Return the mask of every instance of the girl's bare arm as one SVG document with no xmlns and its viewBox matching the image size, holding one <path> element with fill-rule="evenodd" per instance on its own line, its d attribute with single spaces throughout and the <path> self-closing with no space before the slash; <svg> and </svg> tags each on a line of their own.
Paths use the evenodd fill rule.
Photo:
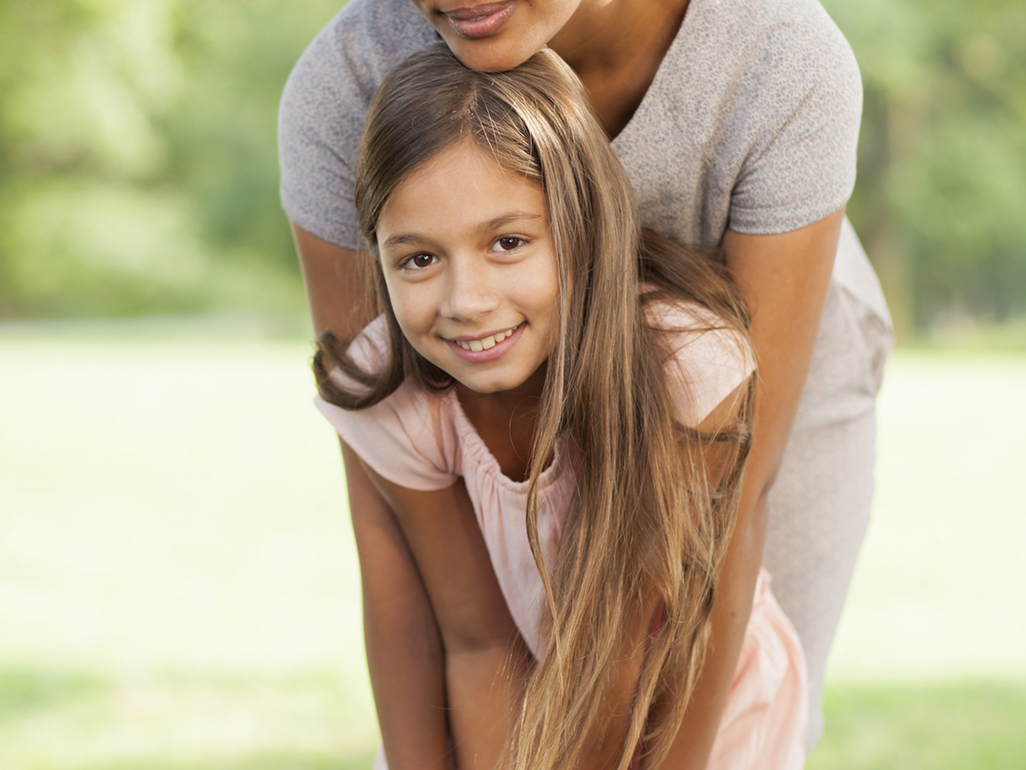
<svg viewBox="0 0 1026 770">
<path fill-rule="evenodd" d="M 448 770 L 447 721 L 443 650 L 437 623 L 417 565 L 394 513 L 373 483 L 355 452 L 342 442 L 342 447 L 352 520 L 360 560 L 366 652 L 380 728 L 390 770 L 430 768 Z M 358 330 L 359 316 L 351 311 L 359 305 L 361 281 L 356 267 L 360 254 L 320 239 L 292 223 L 292 232 L 304 277 L 315 333 L 331 330 L 342 340 Z"/>
<path fill-rule="evenodd" d="M 493 569 L 473 508 L 462 481 L 440 491 L 417 491 L 397 486 L 366 468 L 366 472 L 394 512 L 420 573 L 437 620 L 444 652 L 446 696 L 449 725 L 460 770 L 494 769 L 517 716 L 524 686 L 534 662 L 510 614 Z"/>
<path fill-rule="evenodd" d="M 349 447 L 342 447 L 363 575 L 368 660 L 386 753 L 391 769 L 445 767 L 446 727 L 452 732 L 460 770 L 494 767 L 512 725 L 532 663 L 530 655 L 506 608 L 463 485 L 432 493 L 410 491 L 390 483 L 363 466 Z M 331 330 L 342 340 L 358 330 L 361 279 L 357 267 L 360 254 L 316 237 L 292 223 L 292 232 L 300 260 L 315 332 Z M 432 601 L 442 611 L 437 620 Z M 400 513 L 406 532 L 393 510 Z"/>
<path fill-rule="evenodd" d="M 353 450 L 343 443 L 351 515 L 359 556 L 363 596 L 365 644 L 370 676 L 387 759 L 391 770 L 448 770 L 445 703 L 444 664 L 437 625 L 419 572 L 394 514 L 372 484 Z"/>
</svg>

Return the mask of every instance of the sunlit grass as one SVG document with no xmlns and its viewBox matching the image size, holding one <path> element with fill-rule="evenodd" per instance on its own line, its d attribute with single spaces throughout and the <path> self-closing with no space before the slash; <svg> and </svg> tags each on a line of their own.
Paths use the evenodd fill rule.
<svg viewBox="0 0 1026 770">
<path fill-rule="evenodd" d="M 120 326 L 93 331 L 62 327 L 0 331 L 0 768 L 6 770 L 367 769 L 378 738 L 361 649 L 358 575 L 335 439 L 310 404 L 309 346 L 298 334 L 279 337 L 202 323 L 183 332 Z M 1026 357 L 988 357 L 919 352 L 900 354 L 890 370 L 881 405 L 879 500 L 833 660 L 827 703 L 827 735 L 809 768 L 1011 768 L 1026 752 L 1017 727 L 1026 722 L 1026 615 L 1020 592 L 1026 581 L 1026 499 L 1019 469 L 1026 466 L 1026 411 L 1017 404 L 1026 390 Z"/>
<path fill-rule="evenodd" d="M 1026 604 L 1021 597 L 1026 580 L 1026 487 L 1022 475 L 1026 464 L 1026 407 L 1026 355 L 971 354 L 900 352 L 888 371 L 880 402 L 878 492 L 867 540 L 862 552 L 831 664 L 832 681 L 1009 678 L 1026 683 Z"/>
<path fill-rule="evenodd" d="M 7 768 L 226 768 L 367 768 L 373 749 L 373 731 L 355 733 L 353 724 L 366 723 L 366 716 L 353 712 L 351 700 L 339 676 L 326 672 L 318 678 L 278 678 L 257 675 L 221 677 L 206 672 L 189 677 L 151 672 L 132 678 L 102 680 L 98 675 L 17 668 L 0 672 L 0 685 L 5 691 L 0 709 L 0 766 Z"/>
<path fill-rule="evenodd" d="M 982 770 L 1022 770 L 1026 763 L 1026 687 L 989 682 L 962 682 L 935 684 L 918 682 L 913 684 L 891 684 L 835 686 L 828 690 L 825 705 L 829 728 L 823 740 L 809 759 L 808 770 L 868 770 L 972 768 Z"/>
<path fill-rule="evenodd" d="M 5 334 L 0 344 L 0 768 L 346 768 L 367 760 L 378 738 L 363 664 L 357 571 L 336 444 L 310 404 L 309 347 L 296 339 L 276 341 L 240 333 L 141 338 L 59 332 Z"/>
</svg>

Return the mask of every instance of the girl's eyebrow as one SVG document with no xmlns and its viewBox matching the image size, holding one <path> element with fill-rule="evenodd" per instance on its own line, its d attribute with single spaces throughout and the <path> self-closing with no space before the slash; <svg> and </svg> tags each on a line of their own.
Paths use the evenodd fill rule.
<svg viewBox="0 0 1026 770">
<path fill-rule="evenodd" d="M 391 235 L 386 239 L 382 245 L 383 250 L 400 246 L 413 245 L 419 245 L 424 243 L 426 239 L 421 235 L 414 233 L 407 233 L 403 234 L 397 234 Z"/>
<path fill-rule="evenodd" d="M 482 233 L 488 233 L 502 228 L 512 223 L 527 220 L 531 221 L 544 220 L 545 214 L 529 211 L 515 210 L 481 223 L 476 229 Z M 400 233 L 391 235 L 382 243 L 382 249 L 388 249 L 402 246 L 421 245 L 431 240 L 418 233 Z"/>
<path fill-rule="evenodd" d="M 517 210 L 492 219 L 487 222 L 481 224 L 478 228 L 481 232 L 488 232 L 499 229 L 514 222 L 525 220 L 543 220 L 545 215 L 534 212 Z"/>
</svg>

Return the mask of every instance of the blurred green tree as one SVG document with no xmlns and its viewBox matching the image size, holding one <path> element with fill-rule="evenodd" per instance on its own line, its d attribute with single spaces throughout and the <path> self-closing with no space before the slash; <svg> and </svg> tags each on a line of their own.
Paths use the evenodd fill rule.
<svg viewBox="0 0 1026 770">
<path fill-rule="evenodd" d="M 287 74 L 304 46 L 341 6 L 341 0 L 286 4 L 277 0 L 146 0 L 6 0 L 0 4 L 0 316 L 70 315 L 302 307 L 302 292 L 286 221 L 277 202 L 276 105 Z"/>
<path fill-rule="evenodd" d="M 321 0 L 287 5 L 281 0 L 5 0 L 0 3 L 0 317 L 301 307 L 302 292 L 286 224 L 278 205 L 275 118 L 279 94 L 295 58 L 344 0 Z M 965 313 L 998 321 L 1026 313 L 1026 89 L 1026 5 L 1019 0 L 984 0 L 971 4 L 942 0 L 824 0 L 827 8 L 850 39 L 862 69 L 866 95 L 857 186 L 849 211 L 883 281 L 900 327 L 919 330 L 951 314 Z"/>
<path fill-rule="evenodd" d="M 953 315 L 967 315 L 998 322 L 1026 313 L 1026 5 L 1019 0 L 981 0 L 972 4 L 950 0 L 825 0 L 825 5 L 853 46 L 863 74 L 865 101 L 859 156 L 859 179 L 848 211 L 880 275 L 900 329 L 917 331 Z"/>
</svg>

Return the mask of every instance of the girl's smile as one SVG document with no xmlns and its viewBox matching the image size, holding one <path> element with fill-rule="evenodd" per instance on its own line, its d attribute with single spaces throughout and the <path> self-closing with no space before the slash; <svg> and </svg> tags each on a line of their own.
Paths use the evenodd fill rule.
<svg viewBox="0 0 1026 770">
<path fill-rule="evenodd" d="M 539 185 L 500 167 L 494 157 L 470 139 L 448 148 L 409 175 L 394 190 L 381 210 L 376 229 L 379 256 L 392 308 L 402 331 L 416 351 L 470 390 L 480 393 L 500 393 L 526 387 L 539 391 L 557 328 L 557 266 L 545 193 Z"/>
<path fill-rule="evenodd" d="M 468 362 L 477 363 L 495 360 L 505 353 L 508 348 L 512 347 L 515 342 L 512 338 L 522 327 L 523 323 L 515 327 L 489 335 L 482 338 L 470 339 L 460 339 L 450 340 L 457 355 Z"/>
</svg>

